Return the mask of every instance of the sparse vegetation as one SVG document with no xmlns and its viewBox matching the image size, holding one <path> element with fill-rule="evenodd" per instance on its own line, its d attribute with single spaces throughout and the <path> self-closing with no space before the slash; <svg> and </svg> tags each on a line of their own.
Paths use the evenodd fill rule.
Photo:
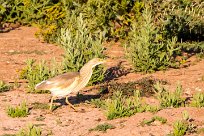
<svg viewBox="0 0 204 136">
<path fill-rule="evenodd" d="M 89 129 L 89 131 L 100 131 L 105 132 L 109 129 L 113 129 L 116 127 L 114 126 L 113 125 L 108 123 L 103 123 L 105 124 L 100 124 L 95 127 L 96 128 Z"/>
<path fill-rule="evenodd" d="M 201 81 L 204 81 L 204 74 L 201 78 Z"/>
<path fill-rule="evenodd" d="M 188 133 L 193 133 L 197 132 L 197 128 L 192 122 L 191 124 L 191 119 L 187 111 L 184 111 L 183 114 L 183 119 L 181 120 L 177 120 L 177 121 L 173 123 L 173 133 L 170 134 L 170 136 L 172 135 L 175 136 L 183 136 Z"/>
<path fill-rule="evenodd" d="M 36 121 L 44 121 L 45 119 L 45 117 L 41 115 L 37 117 L 36 116 Z"/>
<path fill-rule="evenodd" d="M 140 93 L 141 96 L 148 97 L 154 96 L 157 91 L 156 89 L 155 91 L 155 84 L 158 83 L 162 85 L 168 84 L 167 83 L 167 82 L 162 80 L 156 79 L 150 76 L 149 77 L 145 77 L 136 81 L 132 82 L 123 83 L 119 83 L 114 81 L 109 82 L 107 85 L 103 86 L 102 91 L 100 89 L 100 93 L 103 100 L 104 99 L 108 98 L 108 97 L 113 95 L 114 92 L 118 91 L 122 92 L 122 95 L 125 96 L 133 96 L 136 89 L 137 90 L 141 90 Z"/>
<path fill-rule="evenodd" d="M 91 102 L 90 103 L 94 105 L 95 105 L 96 108 L 100 108 L 105 109 L 106 105 L 105 106 L 105 101 L 104 101 L 99 98 L 100 99 L 91 99 Z"/>
<path fill-rule="evenodd" d="M 95 105 L 95 107 L 104 109 L 106 111 L 106 115 L 108 119 L 113 119 L 128 116 L 126 117 L 136 114 L 134 113 L 146 112 L 150 112 L 154 113 L 165 108 L 171 107 L 172 108 L 177 108 L 182 106 L 184 107 L 189 105 L 186 105 L 186 98 L 182 97 L 182 86 L 179 84 L 176 89 L 175 92 L 170 92 L 165 89 L 158 81 L 154 86 L 156 95 L 158 100 L 160 101 L 160 105 L 150 105 L 145 103 L 140 95 L 140 90 L 134 91 L 134 95 L 126 94 L 128 92 L 124 92 L 124 90 L 122 90 L 127 88 L 120 88 L 119 84 L 117 84 L 117 90 L 113 90 L 110 92 L 102 93 L 100 99 L 92 99 L 90 103 L 94 105 Z M 202 94 L 195 94 L 197 95 L 193 96 L 193 101 L 191 102 L 191 106 L 200 107 L 202 107 L 202 98 L 203 98 Z M 153 121 L 158 119 L 154 118 Z M 106 97 L 102 96 L 105 95 Z M 106 94 L 109 93 L 111 94 Z"/>
<path fill-rule="evenodd" d="M 149 105 L 143 102 L 140 96 L 140 91 L 138 90 L 136 91 L 134 91 L 134 95 L 132 96 L 127 97 L 127 95 L 123 95 L 122 91 L 116 91 L 113 95 L 108 98 L 104 100 L 99 99 L 91 100 L 91 104 L 93 104 L 97 107 L 106 110 L 106 114 L 107 118 L 111 120 L 112 119 L 129 116 L 136 114 L 134 113 L 149 112 L 153 112 L 153 113 L 158 111 L 161 109 L 157 106 L 151 105 Z"/>
<path fill-rule="evenodd" d="M 112 119 L 126 116 L 130 116 L 138 112 L 144 112 L 145 110 L 145 106 L 142 105 L 140 97 L 140 93 L 139 91 L 135 91 L 135 95 L 132 97 L 126 98 L 128 97 L 122 96 L 122 93 L 118 91 L 113 95 L 112 99 L 109 99 L 105 100 L 106 109 L 107 111 L 106 115 L 108 119 Z"/>
<path fill-rule="evenodd" d="M 17 136 L 14 134 L 4 134 L 1 136 Z"/>
<path fill-rule="evenodd" d="M 32 108 L 35 109 L 49 109 L 49 105 L 50 104 L 44 103 L 34 102 L 36 103 L 32 103 Z"/>
<path fill-rule="evenodd" d="M 25 117 L 29 114 L 29 110 L 27 106 L 25 101 L 24 101 L 19 105 L 21 106 L 13 107 L 10 106 L 7 108 L 7 112 L 8 116 L 13 117 L 11 118 L 20 117 Z"/>
<path fill-rule="evenodd" d="M 198 107 L 199 108 L 204 107 L 204 93 L 197 93 L 193 95 L 193 100 L 192 98 L 191 106 Z"/>
<path fill-rule="evenodd" d="M 186 133 L 188 129 L 188 124 L 186 122 L 182 121 L 176 121 L 173 125 L 173 135 L 176 136 L 184 136 Z"/>
<path fill-rule="evenodd" d="M 43 55 L 47 53 L 44 51 L 35 50 L 29 51 L 30 50 L 26 51 L 15 51 L 5 52 L 10 55 L 23 54 L 32 54 Z"/>
<path fill-rule="evenodd" d="M 0 81 L 0 93 L 3 92 L 9 91 L 12 87 L 13 86 L 9 85 L 2 81 Z"/>
<path fill-rule="evenodd" d="M 17 136 L 41 136 L 42 134 L 42 130 L 34 125 L 32 124 L 30 124 L 26 127 L 28 128 L 24 128 L 19 131 L 16 135 Z"/>
<path fill-rule="evenodd" d="M 146 125 L 150 126 L 148 125 L 152 125 L 150 124 L 153 123 L 155 121 L 159 121 L 163 124 L 167 122 L 167 119 L 164 118 L 159 116 L 155 116 L 153 117 L 149 120 L 143 120 L 141 123 L 142 126 Z"/>
<path fill-rule="evenodd" d="M 155 113 L 161 110 L 162 108 L 160 106 L 156 105 L 147 105 L 149 104 L 145 105 L 146 107 L 145 106 L 146 110 L 144 111 L 149 112 Z"/>
<path fill-rule="evenodd" d="M 198 134 L 204 134 L 204 128 L 198 128 L 197 133 Z"/>
<path fill-rule="evenodd" d="M 178 107 L 185 106 L 185 98 L 182 97 L 182 86 L 180 85 L 178 85 L 175 91 L 176 92 L 170 92 L 163 88 L 159 90 L 159 92 L 157 94 L 158 100 L 160 101 L 160 105 L 162 108 L 173 107 L 177 108 Z M 159 88 L 157 85 L 157 89 Z"/>
</svg>

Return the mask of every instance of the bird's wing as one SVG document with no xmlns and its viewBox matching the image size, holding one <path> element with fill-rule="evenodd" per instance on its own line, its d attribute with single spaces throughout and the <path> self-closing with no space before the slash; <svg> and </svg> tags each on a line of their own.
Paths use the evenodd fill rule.
<svg viewBox="0 0 204 136">
<path fill-rule="evenodd" d="M 42 90 L 50 90 L 56 88 L 61 88 L 61 89 L 65 88 L 69 86 L 76 80 L 79 78 L 79 72 L 70 72 L 68 73 L 62 74 L 57 76 L 44 81 L 43 81 L 35 86 L 35 89 Z"/>
</svg>

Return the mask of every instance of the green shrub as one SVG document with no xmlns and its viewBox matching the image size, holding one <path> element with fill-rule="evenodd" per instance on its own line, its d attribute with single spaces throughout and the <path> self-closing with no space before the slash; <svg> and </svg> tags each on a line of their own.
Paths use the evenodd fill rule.
<svg viewBox="0 0 204 136">
<path fill-rule="evenodd" d="M 202 108 L 200 107 L 204 107 L 204 93 L 197 93 L 193 95 L 193 100 L 192 98 L 191 106 Z"/>
<path fill-rule="evenodd" d="M 186 122 L 182 121 L 176 121 L 173 125 L 173 135 L 176 136 L 184 136 L 186 133 L 188 129 L 188 124 Z"/>
<path fill-rule="evenodd" d="M 114 94 L 111 99 L 109 99 L 105 100 L 106 108 L 106 115 L 108 119 L 113 119 L 121 117 L 130 116 L 136 113 L 140 112 L 144 112 L 146 107 L 142 105 L 140 97 L 140 94 L 138 90 L 134 93 L 136 94 L 132 97 L 126 98 L 128 97 L 122 96 L 122 93 L 120 92 L 119 91 Z"/>
<path fill-rule="evenodd" d="M 116 127 L 114 126 L 113 125 L 108 123 L 105 123 L 103 124 L 98 125 L 94 128 L 88 130 L 91 131 L 100 131 L 105 132 L 109 129 L 113 129 Z"/>
<path fill-rule="evenodd" d="M 155 113 L 161 110 L 162 108 L 156 105 L 147 105 L 146 103 L 145 107 L 145 111 L 148 112 L 150 112 Z"/>
<path fill-rule="evenodd" d="M 9 85 L 2 81 L 0 81 L 0 92 L 4 92 L 9 91 L 12 87 L 13 86 Z"/>
<path fill-rule="evenodd" d="M 32 124 L 29 124 L 27 128 L 22 129 L 15 135 L 18 136 L 41 136 L 42 134 L 42 130 L 41 129 L 37 127 Z"/>
<path fill-rule="evenodd" d="M 177 120 L 177 121 L 173 123 L 173 133 L 169 134 L 169 136 L 183 136 L 188 133 L 188 134 L 197 132 L 198 130 L 196 125 L 192 124 L 191 120 L 192 122 L 192 120 L 189 115 L 187 111 L 183 111 L 185 112 L 182 112 L 182 120 Z"/>
<path fill-rule="evenodd" d="M 64 26 L 65 22 L 66 16 L 69 16 L 66 13 L 66 7 L 67 9 L 65 2 L 67 1 L 60 0 L 55 3 L 53 3 L 50 1 L 48 2 L 51 3 L 49 6 L 45 6 L 45 9 L 44 7 L 42 13 L 43 17 L 42 19 L 38 21 L 37 26 L 38 24 L 39 29 L 36 34 L 36 35 L 38 38 L 42 38 L 44 41 L 49 42 L 56 43 L 57 41 L 57 35 L 58 35 L 60 31 L 58 30 Z"/>
<path fill-rule="evenodd" d="M 182 86 L 180 85 L 176 88 L 175 92 L 170 92 L 164 89 L 163 89 L 159 92 L 158 93 L 157 97 L 160 102 L 160 106 L 163 108 L 169 107 L 173 107 L 177 108 L 178 107 L 185 106 L 185 98 L 182 98 Z"/>
<path fill-rule="evenodd" d="M 49 109 L 49 104 L 45 103 L 34 102 L 36 103 L 32 103 L 32 109 Z"/>
<path fill-rule="evenodd" d="M 137 71 L 152 72 L 152 71 L 165 69 L 166 67 L 171 65 L 171 58 L 175 50 L 176 40 L 176 38 L 170 39 L 164 39 L 163 35 L 159 31 L 159 29 L 155 26 L 153 17 L 152 16 L 151 10 L 146 4 L 146 7 L 143 12 L 141 20 L 139 22 L 135 22 L 132 24 L 132 28 L 130 32 L 129 33 L 128 39 L 125 45 L 126 51 L 126 55 L 129 59 L 131 62 L 133 66 L 135 71 Z"/>
<path fill-rule="evenodd" d="M 105 109 L 106 107 L 105 101 L 104 101 L 100 99 L 91 99 L 91 103 L 90 101 L 91 104 L 95 105 L 96 108 L 100 108 Z"/>
<path fill-rule="evenodd" d="M 25 117 L 29 114 L 29 110 L 27 106 L 25 101 L 23 102 L 22 102 L 20 106 L 14 107 L 9 106 L 7 109 L 7 114 L 13 118 L 18 117 Z"/>
<path fill-rule="evenodd" d="M 0 135 L 3 136 L 17 136 L 14 134 L 2 134 L 4 135 Z"/>
<path fill-rule="evenodd" d="M 133 115 L 137 113 L 146 112 L 152 112 L 154 113 L 160 110 L 161 109 L 159 106 L 149 105 L 144 102 L 145 103 L 142 103 L 142 99 L 140 97 L 140 91 L 138 90 L 133 92 L 135 93 L 131 96 L 124 94 L 123 95 L 123 90 L 115 90 L 115 92 L 107 98 L 105 99 L 102 97 L 98 99 L 92 99 L 91 102 L 87 102 L 94 105 L 98 108 L 102 108 L 106 113 L 107 119 L 113 119 L 123 117 L 128 117 Z"/>
<path fill-rule="evenodd" d="M 155 121 L 159 121 L 163 124 L 167 122 L 167 119 L 164 118 L 159 116 L 155 116 L 153 117 L 149 120 L 143 120 L 141 123 L 142 126 L 146 125 L 150 126 L 148 125 L 152 125 L 150 124 L 153 123 Z"/>
</svg>

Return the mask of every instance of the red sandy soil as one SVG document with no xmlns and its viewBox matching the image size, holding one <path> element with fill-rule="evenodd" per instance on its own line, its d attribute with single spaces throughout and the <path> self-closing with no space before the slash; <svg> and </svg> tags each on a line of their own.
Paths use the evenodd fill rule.
<svg viewBox="0 0 204 136">
<path fill-rule="evenodd" d="M 36 109 L 31 109 L 29 116 L 22 118 L 11 118 L 6 113 L 6 108 L 11 105 L 14 106 L 20 104 L 24 99 L 31 108 L 33 103 L 37 102 L 42 103 L 48 103 L 51 97 L 50 94 L 31 94 L 25 92 L 25 87 L 14 89 L 0 94 L 0 135 L 17 133 L 21 128 L 25 128 L 30 123 L 34 124 L 42 128 L 44 136 L 50 134 L 58 136 L 94 136 L 98 135 L 103 136 L 121 136 L 119 135 L 128 136 L 164 136 L 170 133 L 173 129 L 172 124 L 177 120 L 182 120 L 182 113 L 185 109 L 194 121 L 192 122 L 200 128 L 204 126 L 204 108 L 195 108 L 191 107 L 173 108 L 164 109 L 154 114 L 152 113 L 138 113 L 130 117 L 126 117 L 112 120 L 106 120 L 105 111 L 86 104 L 84 103 L 76 104 L 77 108 L 85 112 L 74 112 L 68 105 L 63 105 L 52 112 L 48 110 Z M 6 33 L 0 33 L 0 80 L 6 81 L 6 83 L 15 81 L 18 77 L 19 73 L 18 71 L 25 66 L 25 62 L 27 59 L 50 60 L 55 57 L 59 62 L 64 51 L 58 46 L 41 42 L 33 36 L 37 29 L 30 27 L 21 27 Z M 134 81 L 150 76 L 157 79 L 162 79 L 168 82 L 167 88 L 174 91 L 178 81 L 183 87 L 184 95 L 191 97 L 195 92 L 204 92 L 204 83 L 203 79 L 204 73 L 204 60 L 199 61 L 194 57 L 189 59 L 190 66 L 185 68 L 175 69 L 170 69 L 166 71 L 162 71 L 151 74 L 130 73 L 125 76 L 120 77 L 120 82 L 125 82 Z M 114 60 L 112 65 L 116 65 L 120 61 L 124 60 L 124 52 L 121 46 L 116 44 L 112 45 L 107 45 L 106 54 Z M 141 126 L 140 123 L 145 119 L 150 119 L 156 115 L 163 117 L 167 119 L 167 123 L 163 124 L 156 122 L 149 126 Z M 107 131 L 106 133 L 94 131 L 89 131 L 89 129 L 96 127 L 98 124 L 109 123 L 116 127 Z M 93 94 L 93 92 L 86 92 L 82 90 L 81 94 Z M 35 120 L 40 117 L 45 119 L 41 121 Z M 128 62 L 123 62 L 122 64 L 125 68 Z M 194 136 L 199 134 L 190 134 Z M 74 94 L 72 98 L 75 99 Z"/>
</svg>

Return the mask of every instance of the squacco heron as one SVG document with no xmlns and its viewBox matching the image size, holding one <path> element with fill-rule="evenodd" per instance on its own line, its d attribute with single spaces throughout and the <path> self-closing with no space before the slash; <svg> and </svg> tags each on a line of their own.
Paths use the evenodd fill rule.
<svg viewBox="0 0 204 136">
<path fill-rule="evenodd" d="M 71 72 L 65 73 L 49 79 L 37 84 L 35 87 L 35 89 L 40 90 L 50 90 L 50 91 L 52 95 L 50 106 L 50 110 L 52 110 L 52 107 L 54 98 L 59 97 L 66 97 L 65 102 L 69 105 L 76 111 L 76 110 L 72 104 L 68 101 L 68 94 L 72 93 L 72 92 L 76 93 L 86 86 L 90 79 L 93 72 L 92 69 L 93 68 L 96 66 L 105 62 L 105 60 L 99 58 L 95 58 L 91 60 L 82 67 L 79 72 Z"/>
</svg>

